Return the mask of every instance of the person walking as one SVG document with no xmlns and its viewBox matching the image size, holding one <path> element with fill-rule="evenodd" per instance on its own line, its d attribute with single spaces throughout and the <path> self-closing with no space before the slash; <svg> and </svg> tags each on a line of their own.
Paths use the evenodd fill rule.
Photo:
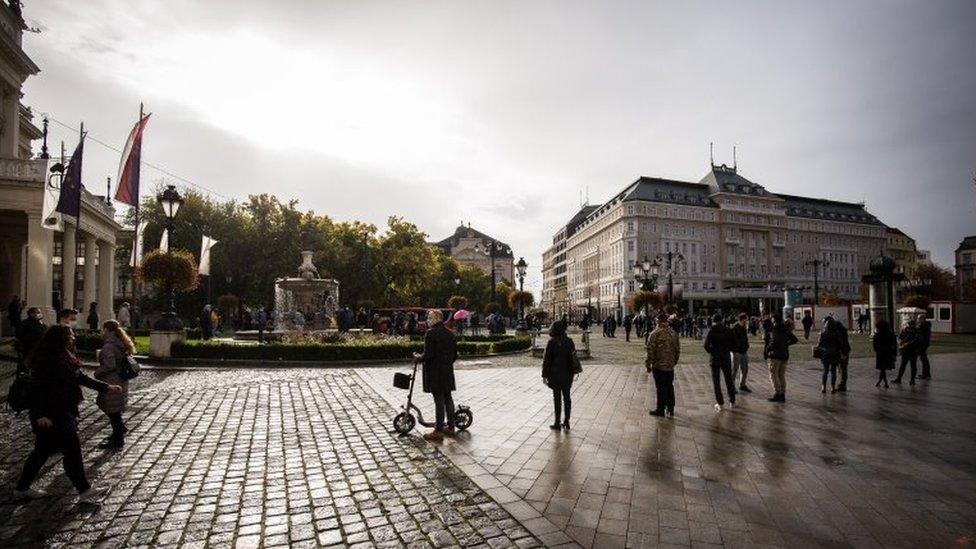
<svg viewBox="0 0 976 549">
<path fill-rule="evenodd" d="M 575 351 L 575 344 L 567 335 L 567 323 L 561 320 L 553 323 L 550 329 L 550 338 L 545 351 L 542 367 L 542 376 L 544 384 L 552 390 L 553 395 L 554 423 L 549 427 L 555 431 L 561 428 L 569 430 L 572 404 L 571 399 L 571 389 L 574 379 Z"/>
<path fill-rule="evenodd" d="M 56 453 L 62 454 L 63 469 L 79 494 L 81 502 L 91 502 L 105 493 L 105 489 L 93 488 L 86 477 L 77 429 L 79 414 L 78 404 L 83 400 L 81 385 L 100 392 L 117 392 L 121 390 L 120 386 L 107 384 L 86 376 L 80 369 L 80 363 L 71 350 L 74 336 L 70 328 L 58 325 L 48 329 L 34 351 L 31 363 L 30 406 L 29 417 L 35 440 L 34 448 L 27 458 L 14 491 L 15 498 L 35 499 L 46 495 L 43 491 L 30 488 L 49 456 Z"/>
<path fill-rule="evenodd" d="M 914 319 L 909 319 L 901 331 L 898 336 L 898 347 L 902 357 L 897 377 L 891 382 L 897 384 L 902 383 L 902 378 L 906 370 L 906 366 L 910 364 L 910 385 L 915 385 L 917 371 L 918 331 Z"/>
<path fill-rule="evenodd" d="M 433 308 L 427 315 L 428 328 L 425 337 L 423 353 L 417 357 L 423 362 L 423 391 L 432 395 L 435 406 L 435 429 L 424 435 L 425 440 L 440 441 L 444 436 L 453 436 L 455 432 L 455 408 L 451 392 L 455 390 L 454 363 L 458 356 L 455 335 L 445 325 L 442 311 Z"/>
<path fill-rule="evenodd" d="M 734 342 L 732 332 L 725 325 L 721 314 L 716 313 L 712 318 L 712 323 L 704 342 L 704 348 L 709 354 L 713 385 L 716 400 L 715 411 L 720 412 L 725 403 L 721 386 L 721 378 L 724 377 L 729 399 L 728 408 L 734 407 L 736 394 L 735 385 L 732 374 L 731 354 Z"/>
<path fill-rule="evenodd" d="M 655 384 L 657 396 L 656 409 L 649 411 L 650 415 L 662 417 L 666 415 L 673 417 L 676 402 L 674 388 L 674 369 L 680 357 L 680 343 L 678 335 L 670 325 L 666 314 L 662 313 L 657 316 L 657 326 L 649 335 L 646 345 L 646 369 L 652 374 Z"/>
<path fill-rule="evenodd" d="M 645 318 L 643 314 L 640 314 L 635 317 L 633 321 L 636 331 L 636 335 L 638 339 L 642 339 L 644 335 L 644 318 Z"/>
<path fill-rule="evenodd" d="M 887 376 L 887 371 L 895 368 L 898 350 L 898 340 L 887 320 L 881 319 L 875 324 L 875 333 L 872 339 L 873 347 L 876 358 L 876 367 L 879 371 L 879 377 L 875 387 L 880 386 L 883 382 L 885 389 L 889 388 Z"/>
<path fill-rule="evenodd" d="M 199 320 L 200 324 L 201 336 L 203 340 L 207 340 L 211 339 L 213 327 L 211 321 L 211 306 L 208 302 L 202 309 Z"/>
<path fill-rule="evenodd" d="M 625 333 L 625 341 L 628 342 L 630 341 L 631 332 L 633 328 L 633 324 L 634 318 L 632 314 L 629 314 L 624 317 L 623 322 L 624 329 Z"/>
<path fill-rule="evenodd" d="M 921 375 L 918 379 L 931 379 L 930 363 L 927 353 L 929 347 L 931 343 L 932 333 L 932 326 L 925 313 L 922 313 L 917 316 L 918 320 L 918 334 L 917 353 L 918 359 L 921 365 Z"/>
<path fill-rule="evenodd" d="M 27 318 L 19 322 L 15 334 L 16 341 L 15 346 L 18 358 L 18 363 L 17 372 L 20 373 L 29 367 L 31 354 L 43 336 L 47 328 L 43 323 L 41 311 L 35 307 L 30 307 L 27 312 Z"/>
<path fill-rule="evenodd" d="M 769 329 L 765 332 L 763 353 L 768 362 L 770 381 L 774 390 L 774 395 L 767 400 L 771 402 L 785 402 L 786 379 L 785 375 L 786 367 L 790 358 L 789 347 L 799 342 L 790 324 L 785 323 L 781 314 L 771 314 Z"/>
<path fill-rule="evenodd" d="M 87 317 L 86 322 L 90 331 L 94 332 L 99 329 L 99 316 L 97 310 L 97 302 L 91 302 L 89 306 L 89 312 Z"/>
<path fill-rule="evenodd" d="M 128 302 L 123 302 L 120 307 L 117 314 L 117 320 L 121 326 L 127 329 L 131 327 L 131 316 Z"/>
<path fill-rule="evenodd" d="M 127 431 L 122 416 L 127 404 L 128 382 L 120 376 L 120 369 L 127 356 L 135 354 L 135 347 L 130 337 L 117 321 L 109 320 L 102 325 L 103 345 L 99 354 L 99 365 L 94 374 L 95 379 L 111 385 L 120 386 L 121 391 L 100 393 L 96 399 L 96 403 L 109 419 L 112 429 L 111 435 L 99 445 L 99 448 L 115 450 L 121 450 L 124 445 L 124 436 Z"/>
<path fill-rule="evenodd" d="M 734 342 L 732 351 L 733 369 L 732 376 L 734 381 L 738 378 L 741 369 L 741 377 L 739 383 L 739 390 L 745 393 L 751 392 L 746 383 L 749 367 L 748 348 L 749 350 L 749 337 L 747 325 L 749 321 L 748 317 L 745 313 L 741 313 L 738 317 L 737 323 L 733 326 L 732 331 Z"/>
<path fill-rule="evenodd" d="M 827 384 L 828 376 L 830 379 L 830 387 L 831 393 L 836 392 L 837 368 L 843 354 L 841 335 L 836 320 L 832 317 L 827 317 L 824 322 L 818 341 L 816 348 L 817 358 L 820 358 L 823 368 L 821 390 L 822 395 L 827 393 Z"/>
<path fill-rule="evenodd" d="M 609 337 L 614 338 L 616 337 L 616 331 L 618 327 L 618 323 L 616 317 L 610 314 L 608 321 L 609 329 Z"/>
<path fill-rule="evenodd" d="M 803 327 L 805 340 L 809 340 L 812 327 L 813 326 L 814 320 L 810 311 L 806 311 L 801 321 Z"/>
<path fill-rule="evenodd" d="M 849 333 L 845 325 L 842 322 L 835 320 L 833 324 L 837 332 L 840 343 L 840 349 L 841 355 L 838 364 L 838 372 L 839 382 L 835 392 L 847 392 L 848 371 L 851 349 L 849 337 Z"/>
</svg>

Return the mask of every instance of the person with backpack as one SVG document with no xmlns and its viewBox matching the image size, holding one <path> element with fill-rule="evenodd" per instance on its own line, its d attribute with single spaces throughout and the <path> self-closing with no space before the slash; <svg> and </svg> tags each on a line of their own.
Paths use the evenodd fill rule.
<svg viewBox="0 0 976 549">
<path fill-rule="evenodd" d="M 674 369 L 680 357 L 680 343 L 678 335 L 669 324 L 667 315 L 661 312 L 657 319 L 657 326 L 648 337 L 646 345 L 646 369 L 652 374 L 655 384 L 657 395 L 657 404 L 655 410 L 650 411 L 650 415 L 662 417 L 666 415 L 673 417 L 676 402 L 674 388 Z"/>
<path fill-rule="evenodd" d="M 70 327 L 57 325 L 48 329 L 34 351 L 31 363 L 30 398 L 29 418 L 35 437 L 34 448 L 27 458 L 14 492 L 16 498 L 36 499 L 45 495 L 43 491 L 30 488 L 47 459 L 53 454 L 61 453 L 64 470 L 79 494 L 81 502 L 91 502 L 105 493 L 105 490 L 92 487 L 85 474 L 78 431 L 79 405 L 83 398 L 81 386 L 102 392 L 120 392 L 121 387 L 104 383 L 86 376 L 80 369 L 81 364 L 72 352 L 74 335 Z"/>
<path fill-rule="evenodd" d="M 785 322 L 782 315 L 777 313 L 771 315 L 769 329 L 765 331 L 763 353 L 768 365 L 770 380 L 774 390 L 774 395 L 768 401 L 785 403 L 786 378 L 785 372 L 790 356 L 788 347 L 799 342 L 791 326 Z"/>
<path fill-rule="evenodd" d="M 896 379 L 891 382 L 897 384 L 902 384 L 902 378 L 906 370 L 906 366 L 910 364 L 910 385 L 915 385 L 917 372 L 917 351 L 919 339 L 918 331 L 914 319 L 909 319 L 901 331 L 898 336 L 898 347 L 902 357 L 900 367 Z"/>
<path fill-rule="evenodd" d="M 709 354 L 713 385 L 716 400 L 715 411 L 720 412 L 724 405 L 724 400 L 721 385 L 721 378 L 724 377 L 729 399 L 728 408 L 734 407 L 736 395 L 735 383 L 732 377 L 732 370 L 731 355 L 734 343 L 731 330 L 724 324 L 724 320 L 721 314 L 717 313 L 712 318 L 712 323 L 704 342 L 704 348 Z"/>
<path fill-rule="evenodd" d="M 564 429 L 569 431 L 572 404 L 570 395 L 576 369 L 577 362 L 575 344 L 567 334 L 567 323 L 561 320 L 553 323 L 550 329 L 550 338 L 545 351 L 542 367 L 542 378 L 545 385 L 552 389 L 554 410 L 554 423 L 549 427 L 554 430 Z M 563 422 L 559 423 L 562 415 Z"/>
<path fill-rule="evenodd" d="M 125 427 L 122 415 L 126 408 L 128 392 L 128 380 L 122 377 L 121 369 L 128 356 L 135 354 L 135 346 L 125 330 L 116 320 L 109 320 L 103 324 L 103 345 L 99 354 L 99 365 L 94 374 L 95 379 L 120 387 L 121 391 L 100 393 L 96 399 L 96 403 L 109 419 L 112 429 L 112 433 L 106 440 L 99 444 L 100 449 L 121 450 L 124 445 L 124 435 L 129 430 Z"/>
</svg>

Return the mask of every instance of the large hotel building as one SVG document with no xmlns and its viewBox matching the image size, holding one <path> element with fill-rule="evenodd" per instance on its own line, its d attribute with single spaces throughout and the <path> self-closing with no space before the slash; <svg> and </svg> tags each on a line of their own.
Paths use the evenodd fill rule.
<svg viewBox="0 0 976 549">
<path fill-rule="evenodd" d="M 576 318 L 589 309 L 593 315 L 627 314 L 629 296 L 641 287 L 633 273 L 634 262 L 678 253 L 684 260 L 672 262 L 675 297 L 685 310 L 749 309 L 757 313 L 762 302 L 766 307 L 782 307 L 785 288 L 801 288 L 808 299 L 813 299 L 815 271 L 821 295 L 830 290 L 844 299 L 858 300 L 861 275 L 868 271 L 868 263 L 885 249 L 888 228 L 860 204 L 773 193 L 741 176 L 735 167 L 715 166 L 698 183 L 642 177 L 600 206 L 585 206 L 554 234 L 552 245 L 543 255 L 543 289 L 541 306 L 552 315 L 567 313 Z M 667 281 L 666 259 L 657 282 L 659 288 Z"/>
</svg>

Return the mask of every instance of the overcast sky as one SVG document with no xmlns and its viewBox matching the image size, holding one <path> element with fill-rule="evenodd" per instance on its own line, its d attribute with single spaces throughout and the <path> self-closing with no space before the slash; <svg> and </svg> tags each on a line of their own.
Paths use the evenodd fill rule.
<svg viewBox="0 0 976 549">
<path fill-rule="evenodd" d="M 91 135 L 120 147 L 143 101 L 152 113 L 142 158 L 230 198 L 268 191 L 340 220 L 362 219 L 382 225 L 390 214 L 407 217 L 436 240 L 449 235 L 462 220 L 509 243 L 534 267 L 526 287 L 538 291 L 541 253 L 558 227 L 576 211 L 584 187 L 593 203 L 604 201 L 641 175 L 698 181 L 708 169 L 708 143 L 714 141 L 717 163 L 731 162 L 731 147 L 738 145 L 740 173 L 771 191 L 865 202 L 872 213 L 916 238 L 941 264 L 952 265 L 952 252 L 965 234 L 976 234 L 976 61 L 976 3 L 969 0 L 837 2 L 363 2 L 231 0 L 36 0 L 26 2 L 25 18 L 42 32 L 25 36 L 25 49 L 43 71 L 26 83 L 24 103 L 74 126 L 82 119 Z M 85 180 L 101 194 L 106 176 L 117 174 L 118 154 L 93 144 L 86 148 Z M 52 123 L 52 133 L 73 147 L 77 137 Z M 164 176 L 144 168 L 146 183 Z"/>
</svg>

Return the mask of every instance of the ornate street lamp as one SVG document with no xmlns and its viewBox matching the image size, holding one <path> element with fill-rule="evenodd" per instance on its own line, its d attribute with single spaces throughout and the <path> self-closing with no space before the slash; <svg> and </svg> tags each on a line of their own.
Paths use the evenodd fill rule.
<svg viewBox="0 0 976 549">
<path fill-rule="evenodd" d="M 651 261 L 646 255 L 642 262 L 634 262 L 633 269 L 634 279 L 641 284 L 641 291 L 651 292 L 656 284 L 659 273 L 660 264 L 658 260 Z M 645 302 L 644 311 L 645 318 L 649 318 L 649 306 Z"/>
<path fill-rule="evenodd" d="M 482 253 L 490 258 L 491 284 L 491 302 L 496 302 L 496 281 L 495 258 L 503 256 L 511 252 L 510 248 L 499 242 L 492 240 L 486 246 L 482 247 L 480 243 L 476 243 L 474 248 L 476 252 Z"/>
<path fill-rule="evenodd" d="M 174 185 L 167 185 L 166 189 L 157 196 L 157 201 L 160 205 L 166 218 L 166 228 L 168 239 L 172 238 L 173 221 L 184 202 Z M 177 315 L 175 303 L 175 290 L 170 286 L 168 290 L 168 297 L 169 305 L 168 309 L 154 325 L 154 329 L 158 330 L 173 331 L 183 330 L 183 324 Z M 171 245 L 168 249 L 172 249 Z"/>
<path fill-rule="evenodd" d="M 517 277 L 519 281 L 519 289 L 520 293 L 524 291 L 524 280 L 528 265 L 524 259 L 524 257 L 520 257 L 519 261 L 515 265 L 517 272 Z M 518 328 L 525 329 L 524 303 L 520 296 Z"/>
<path fill-rule="evenodd" d="M 831 263 L 828 261 L 817 258 L 817 259 L 807 261 L 803 264 L 808 267 L 813 267 L 814 281 L 814 306 L 819 306 L 819 274 L 820 268 L 827 268 Z"/>
</svg>

